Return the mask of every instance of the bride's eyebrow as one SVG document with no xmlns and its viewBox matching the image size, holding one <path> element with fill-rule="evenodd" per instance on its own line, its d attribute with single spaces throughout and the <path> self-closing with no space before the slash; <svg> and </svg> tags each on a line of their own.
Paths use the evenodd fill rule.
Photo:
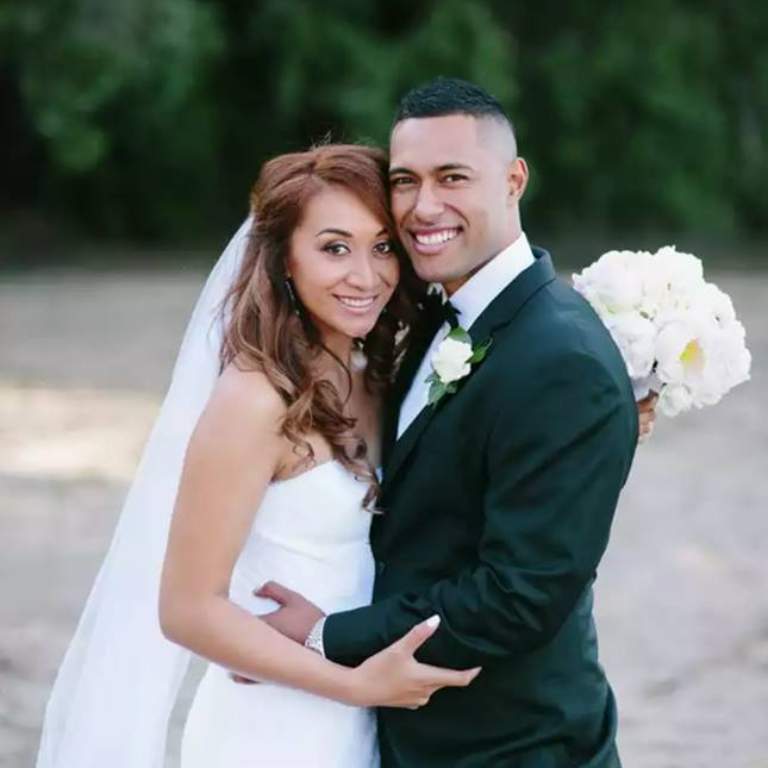
<svg viewBox="0 0 768 768">
<path fill-rule="evenodd" d="M 344 230 L 333 228 L 326 228 L 317 233 L 316 237 L 326 234 L 334 234 L 352 239 L 355 238 L 353 234 Z M 390 234 L 386 227 L 380 230 L 376 235 L 376 237 L 386 234 Z"/>
<path fill-rule="evenodd" d="M 353 238 L 352 233 L 344 230 L 333 228 L 326 228 L 316 233 L 316 238 L 324 234 L 334 234 L 345 237 L 349 238 Z"/>
</svg>

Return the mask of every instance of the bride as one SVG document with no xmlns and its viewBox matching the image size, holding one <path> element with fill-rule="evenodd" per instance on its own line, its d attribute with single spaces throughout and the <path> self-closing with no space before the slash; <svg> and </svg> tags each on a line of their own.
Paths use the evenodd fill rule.
<svg viewBox="0 0 768 768">
<path fill-rule="evenodd" d="M 357 668 L 342 667 L 282 636 L 258 617 L 278 607 L 252 590 L 272 579 L 303 593 L 327 613 L 370 603 L 374 571 L 367 533 L 376 501 L 380 406 L 400 354 L 400 330 L 412 319 L 418 286 L 397 247 L 387 199 L 385 154 L 368 147 L 329 145 L 268 161 L 252 194 L 252 218 L 241 228 L 209 278 L 187 331 L 167 397 L 146 449 L 111 546 L 61 668 L 47 708 L 37 768 L 159 768 L 164 762 L 167 724 L 191 651 L 210 661 L 186 722 L 182 745 L 182 768 L 234 768 L 247 765 L 369 768 L 378 764 L 373 706 L 418 707 L 439 687 L 468 685 L 479 670 L 449 671 L 417 663 L 412 655 L 436 628 L 436 616 Z M 233 674 L 261 682 L 250 686 L 236 684 Z"/>
</svg>

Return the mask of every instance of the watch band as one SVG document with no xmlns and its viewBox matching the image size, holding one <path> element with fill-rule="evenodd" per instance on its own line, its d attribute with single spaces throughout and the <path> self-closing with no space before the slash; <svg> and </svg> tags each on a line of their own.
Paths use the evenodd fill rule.
<svg viewBox="0 0 768 768">
<path fill-rule="evenodd" d="M 304 646 L 316 652 L 325 657 L 323 641 L 323 631 L 326 617 L 324 616 L 314 624 L 307 637 L 304 643 Z"/>
</svg>

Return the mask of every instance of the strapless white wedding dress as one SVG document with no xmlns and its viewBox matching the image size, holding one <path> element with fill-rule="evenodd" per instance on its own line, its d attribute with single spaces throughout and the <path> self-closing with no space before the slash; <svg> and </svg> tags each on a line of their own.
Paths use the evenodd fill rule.
<svg viewBox="0 0 768 768">
<path fill-rule="evenodd" d="M 273 482 L 266 491 L 245 545 L 234 570 L 230 587 L 230 599 L 253 614 L 268 613 L 277 607 L 274 602 L 253 596 L 252 591 L 272 579 L 303 594 L 327 613 L 342 611 L 371 603 L 375 567 L 369 543 L 370 513 L 361 507 L 368 485 L 356 479 L 338 461 L 329 461 L 288 480 Z M 232 682 L 227 670 L 210 663 L 197 690 L 185 727 L 181 751 L 181 768 L 269 768 L 276 766 L 315 768 L 375 768 L 379 763 L 374 710 L 349 706 L 270 682 L 248 685 Z"/>
</svg>

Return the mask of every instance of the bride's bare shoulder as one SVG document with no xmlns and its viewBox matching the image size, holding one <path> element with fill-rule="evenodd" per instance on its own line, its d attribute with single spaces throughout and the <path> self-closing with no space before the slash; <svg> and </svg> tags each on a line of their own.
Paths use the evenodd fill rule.
<svg viewBox="0 0 768 768">
<path fill-rule="evenodd" d="M 193 431 L 186 454 L 186 467 L 199 477 L 229 478 L 228 482 L 256 482 L 258 477 L 266 482 L 280 470 L 286 450 L 286 439 L 282 433 L 285 405 L 264 374 L 228 366 L 219 376 L 212 393 Z"/>
<path fill-rule="evenodd" d="M 235 428 L 252 426 L 271 427 L 279 431 L 279 426 L 287 410 L 284 401 L 267 377 L 262 371 L 246 369 L 231 362 L 222 372 L 215 386 L 206 410 L 215 412 L 219 419 L 224 419 Z"/>
</svg>

